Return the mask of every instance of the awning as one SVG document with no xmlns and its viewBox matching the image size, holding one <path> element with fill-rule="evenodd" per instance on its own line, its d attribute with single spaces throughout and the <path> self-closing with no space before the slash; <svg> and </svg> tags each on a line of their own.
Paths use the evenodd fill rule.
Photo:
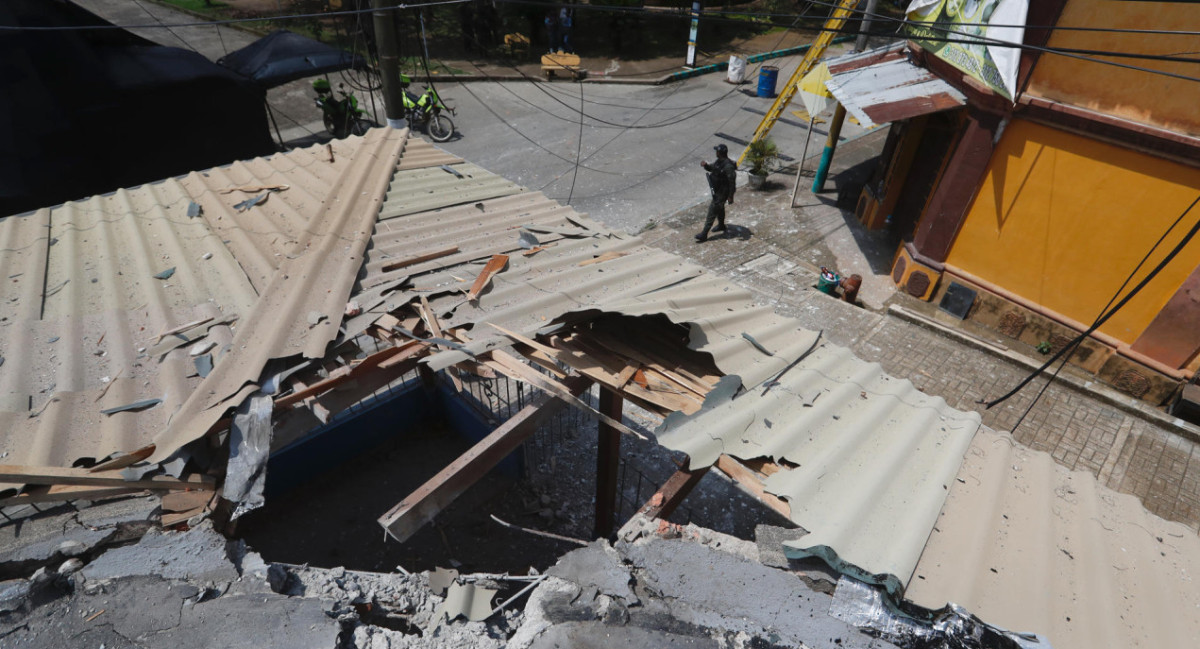
<svg viewBox="0 0 1200 649">
<path fill-rule="evenodd" d="M 833 96 L 865 127 L 896 121 L 959 107 L 965 105 L 965 96 L 928 70 L 908 61 L 904 42 L 890 46 L 836 58 L 827 62 L 832 77 L 826 84 Z"/>
<path fill-rule="evenodd" d="M 217 60 L 219 64 L 255 82 L 265 88 L 272 88 L 294 80 L 330 72 L 352 68 L 363 69 L 367 67 L 366 61 L 361 57 L 309 38 L 284 30 L 279 30 Z"/>
</svg>

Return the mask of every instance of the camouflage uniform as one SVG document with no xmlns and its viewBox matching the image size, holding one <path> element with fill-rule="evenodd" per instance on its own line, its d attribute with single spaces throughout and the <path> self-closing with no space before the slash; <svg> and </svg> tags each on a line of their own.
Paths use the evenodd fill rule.
<svg viewBox="0 0 1200 649">
<path fill-rule="evenodd" d="M 704 169 L 708 172 L 707 176 L 712 193 L 712 199 L 707 214 L 703 230 L 698 238 L 705 239 L 716 221 L 718 231 L 725 230 L 725 205 L 734 194 L 736 190 L 736 164 L 727 157 L 718 157 L 712 164 L 704 163 Z"/>
</svg>

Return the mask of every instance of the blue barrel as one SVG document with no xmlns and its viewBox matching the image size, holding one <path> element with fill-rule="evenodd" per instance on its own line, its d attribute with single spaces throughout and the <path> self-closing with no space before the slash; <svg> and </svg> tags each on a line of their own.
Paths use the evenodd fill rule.
<svg viewBox="0 0 1200 649">
<path fill-rule="evenodd" d="M 759 78 L 757 89 L 757 96 L 765 98 L 774 98 L 776 93 L 775 90 L 779 71 L 777 67 L 769 66 L 765 66 L 760 69 Z"/>
</svg>

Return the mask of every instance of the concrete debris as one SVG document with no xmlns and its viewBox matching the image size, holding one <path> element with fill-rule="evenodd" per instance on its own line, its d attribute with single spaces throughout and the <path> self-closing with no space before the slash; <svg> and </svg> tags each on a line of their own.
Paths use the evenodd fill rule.
<svg viewBox="0 0 1200 649">
<path fill-rule="evenodd" d="M 602 542 L 566 555 L 549 571 L 550 577 L 531 594 L 523 623 L 508 643 L 514 649 L 578 646 L 630 647 L 662 646 L 715 647 L 809 647 L 813 649 L 883 648 L 895 646 L 860 634 L 853 627 L 826 614 L 832 598 L 810 590 L 794 574 L 762 565 L 754 558 L 758 551 L 754 544 L 690 525 L 672 527 L 679 539 L 661 539 L 653 521 L 635 519 L 621 531 L 621 540 L 613 548 Z M 613 591 L 631 592 L 638 599 L 635 605 Z"/>
<path fill-rule="evenodd" d="M 239 577 L 239 573 L 229 559 L 226 539 L 212 529 L 211 524 L 206 523 L 186 533 L 166 533 L 151 529 L 136 545 L 110 550 L 82 570 L 82 574 L 86 580 L 100 580 L 143 575 L 174 579 L 188 579 L 205 582 L 233 581 Z"/>
<path fill-rule="evenodd" d="M 262 506 L 265 502 L 264 493 L 266 481 L 267 460 L 270 450 L 273 429 L 271 422 L 273 401 L 271 396 L 257 392 L 240 405 L 234 416 L 230 432 L 230 458 L 227 466 L 224 490 L 224 497 L 236 505 L 231 518 L 236 519 L 246 513 Z"/>
</svg>

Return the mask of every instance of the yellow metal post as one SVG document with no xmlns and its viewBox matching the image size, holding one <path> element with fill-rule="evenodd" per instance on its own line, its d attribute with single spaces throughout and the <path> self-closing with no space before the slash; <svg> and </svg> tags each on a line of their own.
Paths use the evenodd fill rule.
<svg viewBox="0 0 1200 649">
<path fill-rule="evenodd" d="M 800 81 L 817 63 L 851 14 L 858 0 L 841 0 L 816 40 L 808 50 L 805 57 L 787 82 L 758 126 L 751 140 L 751 144 L 766 137 L 796 95 Z M 742 164 L 749 147 L 738 158 L 738 166 Z"/>
</svg>

